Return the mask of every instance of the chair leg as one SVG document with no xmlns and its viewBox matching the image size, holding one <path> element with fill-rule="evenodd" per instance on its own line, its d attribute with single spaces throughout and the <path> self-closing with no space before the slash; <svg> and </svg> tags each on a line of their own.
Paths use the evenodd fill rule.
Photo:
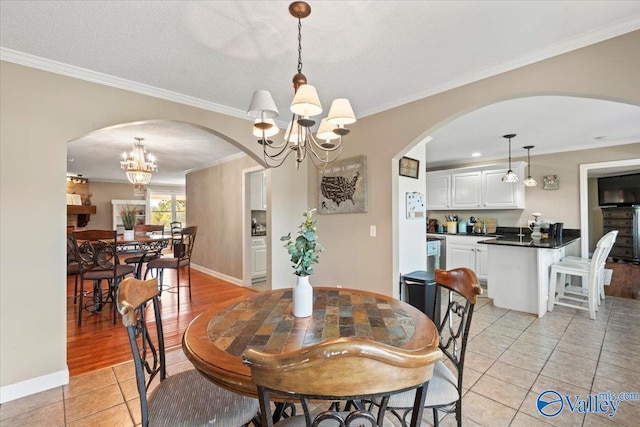
<svg viewBox="0 0 640 427">
<path fill-rule="evenodd" d="M 438 410 L 436 408 L 432 408 L 433 417 L 434 423 L 434 427 L 437 427 L 439 424 L 438 414 Z"/>
<path fill-rule="evenodd" d="M 74 306 L 77 302 L 78 286 L 78 274 L 74 274 Z"/>
<path fill-rule="evenodd" d="M 587 280 L 588 280 L 588 295 L 589 313 L 591 321 L 596 319 L 597 304 L 596 299 L 599 301 L 599 291 L 598 286 L 599 288 L 598 278 L 590 275 Z"/>
<path fill-rule="evenodd" d="M 547 311 L 552 312 L 554 307 L 556 295 L 555 297 L 556 290 L 557 276 L 557 272 L 552 266 L 549 282 L 548 304 Z"/>
<path fill-rule="evenodd" d="M 78 315 L 78 327 L 80 327 L 82 322 L 82 313 L 84 302 L 83 303 L 84 291 L 84 280 L 81 280 L 81 284 L 79 296 Z"/>
</svg>

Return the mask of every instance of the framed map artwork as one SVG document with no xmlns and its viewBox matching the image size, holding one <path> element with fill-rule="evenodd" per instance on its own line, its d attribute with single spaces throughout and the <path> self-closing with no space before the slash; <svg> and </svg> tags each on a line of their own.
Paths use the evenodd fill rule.
<svg viewBox="0 0 640 427">
<path fill-rule="evenodd" d="M 318 213 L 323 214 L 356 213 L 367 212 L 368 207 L 367 186 L 366 156 L 362 155 L 333 162 L 324 169 L 318 169 Z"/>
</svg>

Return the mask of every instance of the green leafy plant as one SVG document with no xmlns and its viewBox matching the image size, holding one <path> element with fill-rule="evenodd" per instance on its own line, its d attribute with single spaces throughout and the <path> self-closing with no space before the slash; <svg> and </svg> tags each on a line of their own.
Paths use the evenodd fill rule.
<svg viewBox="0 0 640 427">
<path fill-rule="evenodd" d="M 317 241 L 316 226 L 316 220 L 313 216 L 317 209 L 311 209 L 303 214 L 305 220 L 300 224 L 297 238 L 293 240 L 290 232 L 287 236 L 282 236 L 280 240 L 286 242 L 284 246 L 290 255 L 294 270 L 294 274 L 300 276 L 308 276 L 315 273 L 311 265 L 318 262 L 318 256 L 320 252 L 324 251 L 324 247 Z"/>
<path fill-rule="evenodd" d="M 120 214 L 122 219 L 123 225 L 126 230 L 133 230 L 136 220 L 136 211 L 135 207 L 130 207 L 129 205 L 125 205 L 122 210 Z"/>
</svg>

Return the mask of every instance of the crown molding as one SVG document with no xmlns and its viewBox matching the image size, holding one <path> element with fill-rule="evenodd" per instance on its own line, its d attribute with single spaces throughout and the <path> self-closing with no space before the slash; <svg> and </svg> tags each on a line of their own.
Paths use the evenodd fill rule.
<svg viewBox="0 0 640 427">
<path fill-rule="evenodd" d="M 9 62 L 90 82 L 125 90 L 206 110 L 246 120 L 248 119 L 245 111 L 233 108 L 174 92 L 90 70 L 36 56 L 6 48 L 0 46 L 0 60 Z"/>
</svg>

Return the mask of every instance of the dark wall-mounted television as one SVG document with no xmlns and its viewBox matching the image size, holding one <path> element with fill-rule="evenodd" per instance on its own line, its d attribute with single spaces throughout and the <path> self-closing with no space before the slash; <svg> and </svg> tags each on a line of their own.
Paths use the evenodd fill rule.
<svg viewBox="0 0 640 427">
<path fill-rule="evenodd" d="M 625 206 L 640 205 L 640 173 L 633 174 L 598 178 L 598 198 L 599 206 Z"/>
</svg>

